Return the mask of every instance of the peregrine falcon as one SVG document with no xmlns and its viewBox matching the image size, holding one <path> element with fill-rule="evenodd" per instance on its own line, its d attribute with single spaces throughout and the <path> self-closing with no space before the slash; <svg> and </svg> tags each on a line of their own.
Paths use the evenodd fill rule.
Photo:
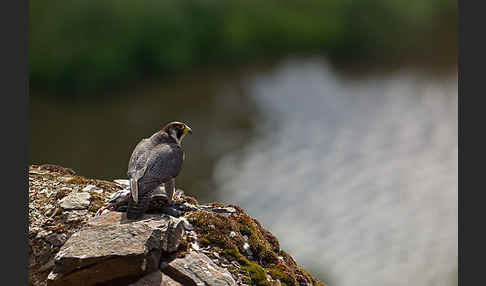
<svg viewBox="0 0 486 286">
<path fill-rule="evenodd" d="M 144 138 L 138 143 L 133 152 L 130 159 L 127 173 L 130 181 L 131 197 L 128 204 L 127 215 L 127 219 L 136 219 L 142 216 L 148 208 L 152 192 L 161 184 L 163 184 L 167 193 L 169 204 L 171 204 L 175 190 L 175 179 L 181 170 L 184 157 L 184 153 L 181 146 L 181 142 L 185 135 L 192 132 L 191 128 L 183 123 L 174 121 L 169 123 L 149 138 Z"/>
</svg>

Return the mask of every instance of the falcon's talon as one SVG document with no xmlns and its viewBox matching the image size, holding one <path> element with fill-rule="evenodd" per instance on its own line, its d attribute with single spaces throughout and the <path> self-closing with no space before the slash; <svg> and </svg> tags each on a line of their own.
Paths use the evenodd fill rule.
<svg viewBox="0 0 486 286">
<path fill-rule="evenodd" d="M 184 201 L 175 201 L 177 202 L 173 202 L 173 204 L 171 206 L 176 208 L 182 206 L 184 203 Z"/>
<path fill-rule="evenodd" d="M 96 213 L 95 216 L 99 216 L 103 214 L 105 210 L 113 211 L 114 209 L 112 205 L 109 205 L 101 207 Z"/>
<path fill-rule="evenodd" d="M 166 214 L 171 216 L 178 217 L 184 214 L 184 211 L 178 210 L 178 209 L 173 207 L 173 205 L 169 206 L 166 206 L 166 207 L 162 209 L 162 212 Z"/>
</svg>

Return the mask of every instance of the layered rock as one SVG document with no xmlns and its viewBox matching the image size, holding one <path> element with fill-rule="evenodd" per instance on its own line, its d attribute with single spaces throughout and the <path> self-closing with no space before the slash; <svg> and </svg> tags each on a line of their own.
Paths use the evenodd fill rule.
<svg viewBox="0 0 486 286">
<path fill-rule="evenodd" d="M 225 269 L 216 265 L 208 256 L 196 251 L 191 251 L 182 257 L 173 260 L 162 265 L 162 270 L 171 277 L 185 285 L 203 285 L 226 286 L 237 285 L 231 274 Z"/>
<path fill-rule="evenodd" d="M 72 235 L 56 255 L 54 268 L 48 278 L 48 285 L 91 285 L 102 283 L 109 283 L 126 284 L 136 281 L 140 277 L 155 271 L 159 269 L 161 253 L 167 254 L 176 251 L 181 241 L 184 232 L 182 220 L 165 215 L 146 215 L 144 219 L 132 222 L 127 220 L 124 213 L 118 212 L 109 212 L 101 216 L 90 219 L 85 227 Z"/>
<path fill-rule="evenodd" d="M 154 195 L 150 211 L 140 220 L 127 220 L 125 212 L 129 190 L 125 180 L 115 180 L 116 183 L 79 177 L 71 170 L 52 165 L 32 166 L 29 170 L 29 236 L 30 254 L 29 277 L 30 285 L 321 285 L 325 285 L 300 267 L 290 255 L 281 250 L 277 239 L 269 232 L 237 206 L 218 203 L 199 205 L 195 199 L 184 195 L 182 191 L 178 189 L 175 206 L 167 207 L 164 189 L 160 188 Z"/>
</svg>

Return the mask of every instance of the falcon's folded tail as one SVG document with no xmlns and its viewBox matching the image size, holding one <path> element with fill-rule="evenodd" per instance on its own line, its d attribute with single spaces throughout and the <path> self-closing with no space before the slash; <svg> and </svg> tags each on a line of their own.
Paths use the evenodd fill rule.
<svg viewBox="0 0 486 286">
<path fill-rule="evenodd" d="M 127 218 L 130 219 L 137 219 L 141 218 L 149 206 L 151 198 L 151 192 L 149 192 L 144 194 L 140 194 L 140 197 L 138 198 L 138 202 L 135 202 L 132 197 L 129 199 L 127 211 Z"/>
<path fill-rule="evenodd" d="M 136 180 L 132 178 L 130 178 L 130 189 L 132 198 L 134 202 L 138 202 L 138 184 Z"/>
<path fill-rule="evenodd" d="M 152 198 L 152 194 L 156 188 L 160 185 L 160 182 L 156 180 L 151 181 L 146 179 L 139 181 L 135 185 L 136 187 L 132 189 L 132 197 L 131 195 L 128 202 L 127 215 L 127 219 L 136 219 L 141 218 L 149 206 L 150 202 Z M 135 190 L 137 201 L 133 198 L 133 190 Z M 131 180 L 131 187 L 133 184 Z"/>
</svg>

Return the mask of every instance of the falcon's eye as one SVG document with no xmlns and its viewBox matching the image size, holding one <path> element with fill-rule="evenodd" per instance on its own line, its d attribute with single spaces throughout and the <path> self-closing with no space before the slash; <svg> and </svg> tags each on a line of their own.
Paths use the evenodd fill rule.
<svg viewBox="0 0 486 286">
<path fill-rule="evenodd" d="M 179 125 L 178 128 L 182 130 L 184 130 L 184 125 Z"/>
</svg>

